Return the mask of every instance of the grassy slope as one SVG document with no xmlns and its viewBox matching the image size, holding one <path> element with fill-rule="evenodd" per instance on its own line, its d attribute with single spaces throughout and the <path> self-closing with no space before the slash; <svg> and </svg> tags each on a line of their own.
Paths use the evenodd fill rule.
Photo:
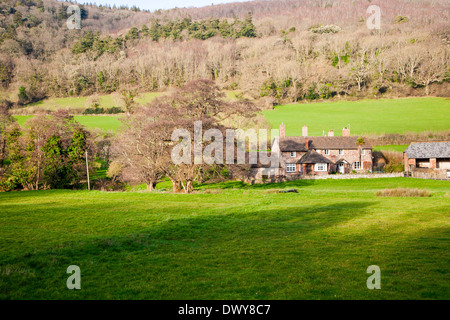
<svg viewBox="0 0 450 320">
<path fill-rule="evenodd" d="M 69 98 L 52 98 L 43 100 L 39 102 L 27 105 L 30 107 L 40 107 L 51 110 L 61 109 L 68 108 L 85 109 L 87 107 L 86 104 L 88 97 L 73 97 Z M 100 107 L 109 108 L 117 106 L 117 102 L 113 95 L 99 95 L 99 101 Z M 161 93 L 155 92 L 151 92 L 147 93 L 141 93 L 135 100 L 140 104 L 145 104 L 151 102 L 155 98 L 161 95 Z M 119 99 L 120 101 L 120 95 L 117 95 Z"/>
<path fill-rule="evenodd" d="M 301 128 L 306 124 L 309 128 L 309 135 L 322 135 L 323 131 L 334 130 L 336 135 L 341 135 L 343 127 L 350 124 L 352 133 L 356 134 L 377 133 L 398 133 L 448 130 L 450 122 L 450 98 L 407 98 L 405 99 L 395 99 L 363 100 L 352 102 L 343 101 L 279 106 L 274 110 L 264 111 L 265 115 L 274 128 L 278 128 L 283 121 L 286 126 L 286 134 L 290 136 L 301 135 Z"/>
<path fill-rule="evenodd" d="M 377 133 L 397 133 L 448 130 L 450 121 L 450 99 L 440 98 L 410 98 L 406 99 L 396 99 L 364 100 L 353 102 L 344 101 L 280 106 L 273 110 L 263 112 L 274 128 L 278 128 L 282 121 L 286 124 L 287 135 L 301 135 L 301 127 L 305 124 L 309 125 L 309 135 L 322 135 L 323 131 L 334 130 L 336 135 L 341 135 L 342 128 L 350 123 L 352 134 Z M 76 116 L 78 121 L 90 128 L 100 128 L 106 130 L 117 130 L 121 124 L 116 116 Z M 16 116 L 21 125 L 30 116 Z M 233 92 L 227 92 L 228 98 L 233 99 Z M 77 100 L 86 98 L 73 98 Z"/>
<path fill-rule="evenodd" d="M 245 187 L 238 183 L 226 183 L 218 187 L 241 187 L 237 189 L 224 189 L 218 194 L 177 195 L 156 193 L 110 193 L 79 191 L 50 191 L 5 193 L 0 195 L 0 298 L 48 298 L 195 299 L 357 299 L 450 298 L 449 213 L 450 198 L 443 196 L 450 188 L 449 182 L 398 178 L 390 179 L 327 181 L 301 181 L 282 184 Z M 425 188 L 433 192 L 432 198 L 378 198 L 374 196 L 376 190 L 397 186 Z M 67 267 L 73 264 L 81 266 L 82 291 L 70 291 L 65 288 Z M 373 264 L 380 266 L 382 274 L 382 290 L 368 290 L 366 268 Z M 283 194 L 269 193 L 267 188 L 298 187 L 300 194 Z"/>
<path fill-rule="evenodd" d="M 121 124 L 118 118 L 121 115 L 110 115 L 112 116 L 104 115 L 99 116 L 89 115 L 83 115 L 79 116 L 75 116 L 75 119 L 88 128 L 99 128 L 103 130 L 108 130 L 117 131 Z M 40 107 L 51 110 L 55 110 L 61 108 L 77 108 L 82 109 L 86 108 L 85 103 L 88 98 L 86 97 L 76 97 L 72 98 L 55 98 L 44 100 L 34 104 L 30 104 L 31 107 Z M 161 95 L 161 93 L 142 93 L 136 100 L 138 103 L 144 105 L 150 102 L 155 98 Z M 100 106 L 104 108 L 108 108 L 116 106 L 112 95 L 107 95 L 99 97 Z M 14 116 L 21 126 L 32 116 Z M 235 100 L 237 92 L 233 91 L 226 91 L 226 97 L 231 100 Z"/>
<path fill-rule="evenodd" d="M 110 115 L 112 116 L 104 115 L 99 115 L 95 116 L 91 115 L 75 116 L 74 118 L 79 122 L 88 128 L 99 128 L 105 130 L 117 131 L 121 124 L 119 120 L 120 115 Z M 24 125 L 27 120 L 34 116 L 14 116 L 20 125 Z"/>
</svg>

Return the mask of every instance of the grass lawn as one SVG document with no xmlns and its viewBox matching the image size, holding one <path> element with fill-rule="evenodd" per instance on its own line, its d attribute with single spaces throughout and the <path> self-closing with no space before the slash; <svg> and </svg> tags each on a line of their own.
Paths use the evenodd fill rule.
<svg viewBox="0 0 450 320">
<path fill-rule="evenodd" d="M 450 98 L 406 98 L 404 99 L 393 99 L 363 100 L 350 102 L 346 101 L 286 105 L 277 107 L 273 110 L 264 111 L 265 116 L 275 129 L 283 122 L 286 126 L 286 135 L 290 136 L 301 135 L 302 126 L 306 124 L 309 128 L 309 135 L 321 135 L 333 129 L 336 135 L 341 135 L 343 127 L 350 125 L 352 134 L 364 134 L 373 133 L 377 134 L 388 133 L 398 133 L 448 130 L 450 122 Z"/>
<path fill-rule="evenodd" d="M 232 182 L 200 187 L 196 194 L 142 193 L 138 192 L 106 193 L 95 191 L 49 191 L 0 193 L 0 299 L 290 299 L 450 299 L 450 198 L 444 195 L 450 191 L 450 182 L 396 178 L 329 181 L 301 181 L 271 185 L 257 185 L 250 187 L 238 182 Z M 379 198 L 374 195 L 377 190 L 396 187 L 424 188 L 432 192 L 431 198 Z M 81 269 L 81 290 L 71 291 L 66 288 L 66 268 L 77 264 Z M 377 264 L 381 269 L 381 290 L 368 290 L 366 268 Z M 277 194 L 273 189 L 298 187 L 299 194 Z"/>
</svg>

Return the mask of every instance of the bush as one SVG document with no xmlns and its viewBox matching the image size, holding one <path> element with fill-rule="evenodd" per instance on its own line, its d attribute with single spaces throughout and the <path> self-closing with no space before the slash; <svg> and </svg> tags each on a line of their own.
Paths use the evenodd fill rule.
<svg viewBox="0 0 450 320">
<path fill-rule="evenodd" d="M 339 26 L 333 25 L 328 25 L 324 26 L 314 27 L 310 28 L 310 30 L 311 32 L 320 34 L 333 33 L 337 33 L 342 30 L 341 29 Z"/>
<path fill-rule="evenodd" d="M 427 190 L 421 189 L 414 188 L 416 189 L 402 188 L 397 188 L 395 189 L 389 189 L 381 190 L 376 193 L 376 196 L 381 197 L 431 197 L 431 193 Z"/>
<path fill-rule="evenodd" d="M 19 89 L 18 98 L 19 98 L 18 103 L 19 105 L 23 105 L 27 103 L 29 99 L 27 94 L 26 92 L 26 88 L 23 86 L 22 85 Z"/>
<path fill-rule="evenodd" d="M 404 170 L 403 155 L 401 152 L 391 151 L 383 151 L 383 155 L 386 160 L 387 163 L 385 167 L 384 166 L 384 171 L 389 173 L 396 172 L 403 172 Z"/>
<path fill-rule="evenodd" d="M 124 113 L 124 111 L 119 107 L 103 108 L 98 106 L 94 108 L 88 108 L 83 111 L 84 116 L 85 115 L 94 114 L 115 114 Z"/>
<path fill-rule="evenodd" d="M 395 23 L 407 23 L 409 20 L 409 18 L 405 16 L 403 16 L 399 15 L 395 17 L 394 22 Z"/>
</svg>

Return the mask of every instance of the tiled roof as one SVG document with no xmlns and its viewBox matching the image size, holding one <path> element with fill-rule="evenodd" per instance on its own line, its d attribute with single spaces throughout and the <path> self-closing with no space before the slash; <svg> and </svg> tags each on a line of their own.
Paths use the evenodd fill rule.
<svg viewBox="0 0 450 320">
<path fill-rule="evenodd" d="M 264 164 L 261 160 L 261 153 L 257 152 L 247 152 L 246 155 L 246 164 L 249 164 L 250 162 L 250 153 L 256 154 L 258 164 L 251 164 L 250 167 L 253 168 L 272 168 L 272 163 L 264 161 Z M 267 152 L 266 156 L 269 158 L 273 155 L 272 154 L 271 152 Z M 279 162 L 277 167 L 280 168 L 281 168 L 281 163 Z"/>
<path fill-rule="evenodd" d="M 406 149 L 406 153 L 409 158 L 450 158 L 450 141 L 445 141 L 441 142 L 423 142 L 413 143 Z"/>
<path fill-rule="evenodd" d="M 305 154 L 298 162 L 298 163 L 302 164 L 306 164 L 325 163 L 332 163 L 330 160 L 313 150 Z"/>
<path fill-rule="evenodd" d="M 341 136 L 332 137 L 318 136 L 314 136 L 306 138 L 309 140 L 309 149 L 358 149 L 357 140 L 360 137 L 356 136 L 345 137 Z M 305 137 L 285 137 L 280 139 L 280 150 L 283 152 L 288 152 L 293 151 L 300 152 L 304 152 L 308 151 L 305 147 Z M 361 148 L 368 149 L 372 149 L 372 146 L 365 137 L 365 143 Z"/>
</svg>

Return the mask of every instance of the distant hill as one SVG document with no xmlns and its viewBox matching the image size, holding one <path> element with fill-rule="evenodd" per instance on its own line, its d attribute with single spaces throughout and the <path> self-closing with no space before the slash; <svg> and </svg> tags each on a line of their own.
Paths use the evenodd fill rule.
<svg viewBox="0 0 450 320">
<path fill-rule="evenodd" d="M 68 18 L 67 7 L 73 3 L 50 0 L 7 0 L 0 3 L 0 79 L 3 89 L 1 96 L 19 104 L 35 102 L 47 97 L 85 96 L 95 94 L 107 94 L 132 88 L 144 92 L 165 90 L 197 78 L 213 79 L 223 88 L 238 91 L 268 106 L 278 103 L 348 98 L 414 96 L 430 95 L 448 96 L 450 25 L 448 21 L 450 6 L 447 0 L 420 1 L 404 0 L 382 1 L 377 2 L 381 9 L 381 31 L 366 28 L 367 9 L 372 3 L 368 1 L 334 0 L 262 0 L 210 6 L 202 8 L 186 8 L 152 12 L 143 11 L 137 8 L 120 8 L 89 5 L 81 6 L 82 30 L 69 30 L 66 23 Z"/>
</svg>

